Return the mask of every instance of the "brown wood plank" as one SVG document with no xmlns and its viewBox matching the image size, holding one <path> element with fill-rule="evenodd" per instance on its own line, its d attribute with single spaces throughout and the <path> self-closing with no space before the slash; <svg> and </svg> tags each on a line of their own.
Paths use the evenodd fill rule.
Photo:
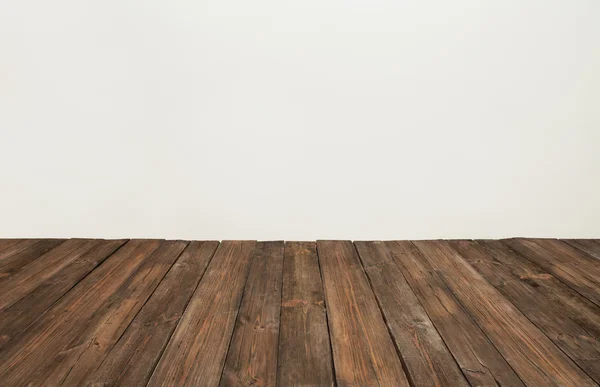
<svg viewBox="0 0 600 387">
<path fill-rule="evenodd" d="M 11 239 L 3 238 L 1 239 L 0 240 L 0 262 L 2 259 L 4 250 L 10 248 L 26 240 L 20 239 Z"/>
<path fill-rule="evenodd" d="M 65 241 L 61 239 L 34 239 L 30 240 L 26 240 L 21 243 L 8 248 L 4 251 L 0 253 L 0 282 L 6 280 L 21 269 L 59 245 Z"/>
<path fill-rule="evenodd" d="M 101 240 L 79 239 L 71 239 L 61 244 L 40 257 L 10 276 L 0 280 L 0 311 L 4 310 L 25 296 L 37 287 L 94 247 L 101 243 Z"/>
<path fill-rule="evenodd" d="M 596 259 L 580 251 L 576 248 L 568 244 L 558 240 L 552 239 L 512 239 L 503 241 L 515 250 L 550 273 L 599 306 L 600 306 L 600 262 Z"/>
<path fill-rule="evenodd" d="M 149 379 L 168 341 L 176 327 L 190 299 L 205 271 L 219 243 L 212 241 L 195 241 L 190 243 L 175 263 L 147 302 L 96 371 L 88 375 L 79 385 L 98 386 L 145 386 Z"/>
<path fill-rule="evenodd" d="M 476 386 L 523 386 L 522 382 L 510 366 L 480 328 L 473 321 L 468 313 L 456 299 L 450 290 L 436 273 L 418 249 L 409 241 L 385 242 L 393 260 L 399 265 L 411 288 L 423 306 L 471 385 Z"/>
<path fill-rule="evenodd" d="M 595 385 L 592 379 L 600 380 L 600 328 L 598 240 L 421 241 L 377 242 L 318 241 L 321 269 L 315 242 L 263 243 L 233 241 L 217 249 L 218 242 L 139 241 L 0 239 L 0 385 L 213 385 L 253 385 L 310 386 L 338 385 L 466 385 L 503 385 Z"/>
<path fill-rule="evenodd" d="M 357 385 L 364 386 L 376 385 L 397 386 L 408 386 L 408 382 L 392 340 L 390 336 L 353 244 L 349 241 L 318 241 L 317 246 L 319 259 L 321 264 L 331 338 L 336 379 L 339 386 Z"/>
<path fill-rule="evenodd" d="M 0 239 L 0 268 L 1 268 L 5 259 L 11 256 L 22 249 L 35 243 L 40 239 Z"/>
<path fill-rule="evenodd" d="M 266 386 L 274 386 L 277 379 L 278 343 L 280 319 L 282 275 L 284 247 L 284 242 L 259 242 L 256 246 L 235 327 L 221 378 L 220 386 L 249 386 L 253 385 Z"/>
<path fill-rule="evenodd" d="M 411 386 L 469 386 L 467 382 L 448 349 L 398 267 L 391 257 L 383 242 L 354 242 L 373 290 L 395 343 L 402 358 Z"/>
<path fill-rule="evenodd" d="M 224 241 L 219 246 L 206 272 L 194 294 L 179 324 L 169 342 L 149 382 L 148 386 L 169 385 L 198 385 L 213 386 L 218 385 L 241 300 L 256 242 L 252 241 Z"/>
<path fill-rule="evenodd" d="M 449 242 L 463 257 L 469 263 L 501 293 L 510 301 L 590 376 L 596 381 L 600 381 L 600 344 L 598 340 L 600 329 L 600 309 L 595 305 L 539 267 L 521 256 L 509 247 L 498 241 L 453 241 Z"/>
<path fill-rule="evenodd" d="M 600 259 L 600 241 L 593 239 L 563 239 L 563 241 L 584 252 L 595 258 Z"/>
<path fill-rule="evenodd" d="M 315 242 L 286 242 L 283 269 L 283 283 L 279 345 L 278 386 L 334 386 L 333 369 L 333 362 L 329 337 L 323 290 Z"/>
<path fill-rule="evenodd" d="M 96 330 L 89 337 L 83 336 L 71 342 L 70 346 L 84 345 L 85 349 L 80 353 L 74 362 L 62 362 L 68 369 L 68 373 L 62 385 L 67 386 L 81 385 L 83 380 L 97 369 L 103 360 L 140 310 L 158 286 L 174 263 L 188 245 L 187 241 L 164 241 L 116 293 L 114 299 L 110 300 L 104 305 L 100 307 L 104 315 Z M 52 372 L 54 379 L 48 377 L 44 380 L 60 380 L 62 374 L 59 367 L 55 366 Z"/>
<path fill-rule="evenodd" d="M 22 331 L 54 303 L 116 250 L 126 242 L 123 240 L 114 240 L 110 241 L 103 241 L 78 257 L 63 269 L 43 282 L 23 298 L 0 313 L 0 349 L 17 334 Z"/>
<path fill-rule="evenodd" d="M 74 360 L 91 344 L 87 339 L 93 336 L 98 327 L 104 325 L 107 315 L 110 315 L 123 299 L 116 294 L 122 287 L 132 282 L 130 278 L 145 261 L 160 245 L 160 241 L 144 240 L 131 240 L 95 269 L 26 329 L 7 343 L 0 353 L 0 379 L 6 385 L 59 385 L 69 370 L 68 366 Z M 98 343 L 101 350 L 104 343 Z"/>
<path fill-rule="evenodd" d="M 577 365 L 558 348 L 512 304 L 491 285 L 446 242 L 440 241 L 416 241 L 413 242 L 463 305 L 467 308 L 471 315 L 525 383 L 538 386 L 563 385 L 583 386 L 596 385 Z"/>
</svg>

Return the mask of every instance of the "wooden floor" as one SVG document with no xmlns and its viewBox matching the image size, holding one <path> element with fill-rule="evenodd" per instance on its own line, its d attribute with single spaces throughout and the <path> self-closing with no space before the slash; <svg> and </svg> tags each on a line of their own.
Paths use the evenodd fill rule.
<svg viewBox="0 0 600 387">
<path fill-rule="evenodd" d="M 600 241 L 594 240 L 515 239 L 499 240 L 357 242 L 343 241 L 294 242 L 118 240 L 5 240 L 0 240 L 0 386 L 215 386 L 219 385 L 288 386 L 524 386 L 587 386 L 600 384 Z"/>
</svg>

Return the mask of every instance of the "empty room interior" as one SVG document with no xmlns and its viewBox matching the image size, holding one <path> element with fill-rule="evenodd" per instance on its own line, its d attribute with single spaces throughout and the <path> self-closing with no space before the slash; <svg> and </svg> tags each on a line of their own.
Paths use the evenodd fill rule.
<svg viewBox="0 0 600 387">
<path fill-rule="evenodd" d="M 310 0 L 234 0 L 18 1 L 0 1 L 0 387 L 47 386 L 129 387 L 146 386 L 419 386 L 600 386 L 600 2 L 589 0 L 474 1 Z"/>
</svg>

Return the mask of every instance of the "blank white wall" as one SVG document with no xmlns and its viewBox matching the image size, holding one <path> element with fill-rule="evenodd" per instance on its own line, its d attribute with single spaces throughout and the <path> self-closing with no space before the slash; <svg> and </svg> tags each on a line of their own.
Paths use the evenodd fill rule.
<svg viewBox="0 0 600 387">
<path fill-rule="evenodd" d="M 230 1 L 180 0 L 30 1 L 4 0 L 0 2 L 0 237 L 116 237 L 306 239 L 325 238 L 380 239 L 533 236 L 558 237 L 600 237 L 600 4 L 597 0 L 405 1 L 383 0 L 284 0 Z"/>
</svg>

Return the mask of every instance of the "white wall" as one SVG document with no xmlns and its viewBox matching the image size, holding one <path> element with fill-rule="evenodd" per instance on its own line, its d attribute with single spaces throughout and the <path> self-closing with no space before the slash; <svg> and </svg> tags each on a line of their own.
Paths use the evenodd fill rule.
<svg viewBox="0 0 600 387">
<path fill-rule="evenodd" d="M 0 0 L 0 237 L 62 236 L 119 237 L 305 239 L 326 238 L 385 239 L 532 236 L 563 237 L 600 237 L 600 3 L 596 0 L 401 1 L 391 0 L 168 0 L 31 0 Z"/>
</svg>

